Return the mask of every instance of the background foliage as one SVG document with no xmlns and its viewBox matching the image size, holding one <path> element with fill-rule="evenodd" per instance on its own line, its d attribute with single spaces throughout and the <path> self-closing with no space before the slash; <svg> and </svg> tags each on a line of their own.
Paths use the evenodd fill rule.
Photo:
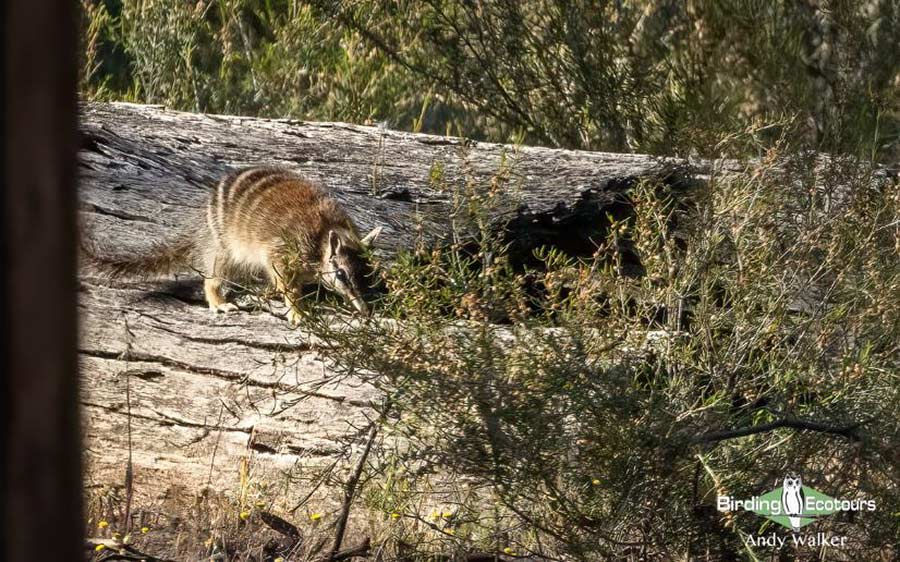
<svg viewBox="0 0 900 562">
<path fill-rule="evenodd" d="M 85 97 L 160 103 L 182 110 L 359 122 L 386 122 L 389 126 L 501 141 L 523 138 L 527 143 L 585 149 L 679 154 L 720 153 L 719 140 L 736 132 L 747 132 L 741 143 L 727 147 L 738 154 L 755 154 L 785 135 L 795 145 L 896 162 L 898 157 L 898 92 L 900 88 L 900 9 L 895 0 L 740 0 L 528 1 L 398 0 L 393 1 L 201 0 L 195 3 L 170 0 L 83 0 L 85 34 L 83 89 Z"/>
<path fill-rule="evenodd" d="M 835 555 L 866 560 L 897 555 L 887 547 L 900 537 L 897 514 L 900 323 L 900 202 L 895 171 L 876 175 L 870 166 L 900 164 L 900 8 L 895 0 L 607 0 L 415 0 L 342 2 L 279 0 L 84 0 L 82 95 L 89 99 L 139 101 L 195 111 L 385 124 L 394 128 L 569 148 L 748 158 L 746 173 L 685 192 L 668 185 L 636 185 L 624 216 L 597 218 L 604 228 L 593 256 L 567 256 L 554 247 L 542 248 L 525 264 L 513 258 L 503 234 L 486 226 L 491 207 L 508 197 L 501 169 L 492 185 L 445 186 L 438 170 L 431 173 L 436 187 L 453 192 L 456 227 L 442 248 L 420 246 L 381 268 L 388 291 L 379 305 L 380 321 L 334 327 L 333 317 L 311 315 L 306 326 L 328 345 L 338 373 L 364 376 L 390 399 L 382 417 L 382 446 L 368 467 L 362 496 L 370 509 L 398 522 L 385 548 L 500 552 L 594 559 L 751 559 L 771 553 L 747 545 L 747 535 L 767 530 L 762 519 L 744 513 L 724 515 L 712 508 L 717 493 L 745 497 L 770 490 L 785 473 L 802 469 L 818 490 L 877 499 L 878 513 L 830 517 L 820 530 L 852 536 L 851 547 Z M 428 517 L 435 494 L 452 511 Z M 624 262 L 623 246 L 641 262 L 637 273 Z M 430 477 L 436 474 L 468 485 L 448 488 Z M 404 448 L 390 449 L 391 436 L 403 436 Z M 805 149 L 829 152 L 835 157 L 816 157 Z"/>
</svg>

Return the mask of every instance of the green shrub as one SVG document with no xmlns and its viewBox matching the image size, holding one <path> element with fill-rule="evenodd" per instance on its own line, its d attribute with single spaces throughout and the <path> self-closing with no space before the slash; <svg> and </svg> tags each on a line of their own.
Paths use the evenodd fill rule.
<svg viewBox="0 0 900 562">
<path fill-rule="evenodd" d="M 746 513 L 716 514 L 716 494 L 746 496 L 767 491 L 787 472 L 802 471 L 807 484 L 836 493 L 876 498 L 880 509 L 851 521 L 837 517 L 819 523 L 818 531 L 849 534 L 856 544 L 845 553 L 871 558 L 897 533 L 892 441 L 897 432 L 900 271 L 896 258 L 900 203 L 896 184 L 848 161 L 797 158 L 756 163 L 740 175 L 714 178 L 710 185 L 684 192 L 662 185 L 641 185 L 632 192 L 634 217 L 609 224 L 593 258 L 572 259 L 549 247 L 535 250 L 540 266 L 523 269 L 510 261 L 502 233 L 489 228 L 486 217 L 510 195 L 494 186 L 463 185 L 455 198 L 454 231 L 444 247 L 403 254 L 383 271 L 388 289 L 376 321 L 335 325 L 333 317 L 311 316 L 307 325 L 322 342 L 339 376 L 362 376 L 386 396 L 385 431 L 405 444 L 371 468 L 377 508 L 389 513 L 410 511 L 417 501 L 454 490 L 459 512 L 453 523 L 459 545 L 499 550 L 506 544 L 520 553 L 599 559 L 645 553 L 651 560 L 711 552 L 726 555 L 764 556 L 766 551 L 743 544 L 742 536 L 758 531 L 766 520 Z M 620 248 L 627 239 L 637 249 L 645 274 L 623 277 Z"/>
<path fill-rule="evenodd" d="M 895 32 L 900 14 L 890 1 L 764 2 L 753 0 L 707 1 L 684 3 L 655 0 L 628 2 L 563 2 L 507 0 L 485 3 L 439 0 L 384 2 L 369 0 L 349 2 L 281 0 L 200 0 L 194 4 L 173 0 L 83 0 L 85 42 L 82 92 L 92 99 L 127 99 L 194 111 L 360 122 L 387 122 L 391 127 L 501 141 L 521 138 L 527 143 L 574 148 L 687 155 L 759 155 L 785 135 L 796 145 L 894 163 L 900 154 L 900 40 Z M 735 139 L 722 146 L 718 140 L 731 134 Z"/>
</svg>

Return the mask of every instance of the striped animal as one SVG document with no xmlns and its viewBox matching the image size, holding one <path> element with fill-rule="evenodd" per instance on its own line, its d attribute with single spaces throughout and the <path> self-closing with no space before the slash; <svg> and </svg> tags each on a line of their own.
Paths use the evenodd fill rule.
<svg viewBox="0 0 900 562">
<path fill-rule="evenodd" d="M 254 167 L 234 172 L 226 176 L 210 194 L 204 218 L 198 217 L 198 224 L 169 242 L 156 244 L 146 254 L 126 257 L 101 257 L 86 251 L 89 263 L 109 278 L 152 278 L 191 268 L 204 275 L 204 294 L 211 311 L 225 313 L 237 310 L 236 304 L 226 301 L 224 291 L 225 282 L 235 276 L 263 274 L 283 297 L 292 323 L 299 321 L 299 291 L 303 284 L 319 281 L 328 289 L 340 295 L 360 313 L 368 313 L 369 308 L 364 298 L 371 284 L 371 269 L 362 252 L 380 234 L 380 226 L 362 238 L 350 217 L 337 201 L 311 182 L 286 169 L 273 167 Z"/>
</svg>

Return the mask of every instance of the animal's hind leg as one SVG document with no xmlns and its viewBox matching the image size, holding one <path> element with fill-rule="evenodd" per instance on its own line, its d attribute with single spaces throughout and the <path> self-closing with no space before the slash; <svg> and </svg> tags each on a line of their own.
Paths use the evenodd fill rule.
<svg viewBox="0 0 900 562">
<path fill-rule="evenodd" d="M 224 274 L 226 259 L 216 252 L 210 252 L 205 258 L 204 285 L 204 292 L 206 300 L 211 311 L 215 313 L 221 312 L 226 313 L 238 310 L 237 304 L 227 302 L 225 298 L 223 289 L 224 281 L 223 276 Z"/>
</svg>

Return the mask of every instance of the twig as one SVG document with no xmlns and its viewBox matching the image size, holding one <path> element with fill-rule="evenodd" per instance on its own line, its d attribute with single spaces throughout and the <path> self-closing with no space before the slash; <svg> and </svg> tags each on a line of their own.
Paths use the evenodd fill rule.
<svg viewBox="0 0 900 562">
<path fill-rule="evenodd" d="M 96 538 L 85 538 L 85 550 L 96 550 L 98 545 L 102 545 L 107 548 L 119 552 L 112 552 L 108 555 L 102 558 L 103 561 L 110 560 L 141 560 L 147 562 L 175 562 L 175 560 L 159 558 L 142 552 L 129 545 L 127 545 L 116 539 Z"/>
<path fill-rule="evenodd" d="M 326 470 L 321 473 L 316 483 L 312 487 L 305 497 L 298 502 L 294 507 L 289 510 L 290 515 L 294 515 L 299 508 L 306 504 L 331 475 L 333 471 L 340 461 L 340 458 L 336 458 Z"/>
<path fill-rule="evenodd" d="M 781 428 L 787 428 L 825 433 L 844 437 L 853 441 L 859 441 L 861 436 L 856 432 L 858 428 L 872 421 L 871 419 L 843 426 L 833 426 L 814 421 L 795 418 L 783 418 L 772 422 L 729 430 L 722 430 L 705 433 L 690 438 L 691 443 L 709 443 L 738 438 L 771 431 Z"/>
<path fill-rule="evenodd" d="M 125 375 L 126 379 L 127 437 L 128 457 L 125 472 L 125 494 L 126 492 L 124 517 L 125 531 L 127 533 L 131 531 L 131 511 L 133 499 L 133 459 L 132 426 L 131 401 L 130 391 L 131 369 L 127 369 L 133 347 L 134 335 L 129 326 L 127 317 L 125 315 L 126 349 L 123 354 L 126 361 L 126 370 Z"/>
<path fill-rule="evenodd" d="M 208 477 L 207 486 L 211 486 L 212 482 L 213 472 L 215 465 L 215 460 L 221 438 L 223 433 L 221 427 L 225 405 L 224 401 L 220 401 L 220 410 L 217 425 L 219 429 L 218 434 L 211 457 L 210 466 Z"/>
<path fill-rule="evenodd" d="M 371 541 L 369 537 L 367 537 L 357 546 L 353 547 L 331 554 L 329 557 L 320 559 L 320 562 L 337 562 L 355 557 L 363 557 L 367 556 L 371 547 Z"/>
<path fill-rule="evenodd" d="M 148 556 L 145 554 L 110 554 L 108 557 L 100 559 L 102 562 L 106 562 L 108 560 L 135 560 L 141 562 L 169 562 L 164 560 L 161 558 L 156 558 L 152 556 Z"/>
<path fill-rule="evenodd" d="M 368 434 L 367 442 L 354 470 L 346 484 L 343 505 L 336 526 L 334 544 L 328 559 L 332 561 L 339 560 L 337 557 L 340 553 L 353 498 L 355 494 L 358 483 L 378 432 L 377 421 L 373 421 L 370 427 Z M 368 550 L 368 543 L 365 548 Z"/>
</svg>

